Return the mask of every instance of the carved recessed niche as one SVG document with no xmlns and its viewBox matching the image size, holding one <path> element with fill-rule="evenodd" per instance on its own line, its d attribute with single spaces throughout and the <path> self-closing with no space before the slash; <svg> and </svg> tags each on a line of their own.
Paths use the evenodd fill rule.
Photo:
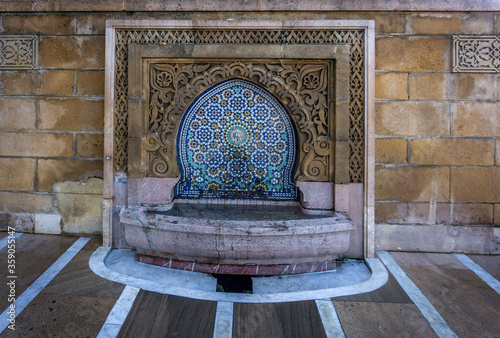
<svg viewBox="0 0 500 338">
<path fill-rule="evenodd" d="M 176 142 L 180 123 L 186 110 L 202 92 L 228 79 L 241 79 L 256 84 L 269 92 L 285 107 L 297 131 L 298 140 L 297 162 L 293 176 L 296 182 L 330 182 L 340 184 L 348 183 L 349 135 L 349 50 L 347 45 L 271 46 L 233 46 L 229 48 L 216 44 L 197 46 L 190 48 L 180 45 L 154 46 L 131 44 L 129 48 L 129 95 L 128 172 L 130 178 L 156 177 L 161 178 L 174 178 L 180 175 Z"/>
</svg>

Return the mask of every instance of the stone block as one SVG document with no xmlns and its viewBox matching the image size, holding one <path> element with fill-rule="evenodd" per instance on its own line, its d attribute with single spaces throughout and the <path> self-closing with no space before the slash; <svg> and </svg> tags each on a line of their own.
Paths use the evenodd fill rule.
<svg viewBox="0 0 500 338">
<path fill-rule="evenodd" d="M 419 139 L 410 141 L 410 163 L 422 165 L 440 165 L 463 166 L 490 166 L 494 165 L 494 140 L 478 139 L 440 139 Z"/>
<path fill-rule="evenodd" d="M 376 200 L 401 201 L 405 202 L 420 201 L 445 202 L 449 200 L 449 168 L 445 167 L 398 167 L 394 168 L 377 168 L 375 172 L 375 196 Z"/>
<path fill-rule="evenodd" d="M 35 218 L 35 214 L 25 213 L 4 212 L 0 212 L 0 231 L 7 231 L 9 227 L 13 227 L 17 232 L 30 233 L 34 233 Z"/>
<path fill-rule="evenodd" d="M 390 203 L 375 203 L 375 223 L 404 223 L 408 215 L 408 205 L 405 203 L 392 202 Z"/>
<path fill-rule="evenodd" d="M 494 225 L 498 227 L 499 225 L 500 227 L 500 204 L 494 204 Z"/>
<path fill-rule="evenodd" d="M 76 16 L 77 22 L 76 30 L 77 34 L 94 34 L 105 35 L 105 20 L 109 18 L 107 15 L 90 13 L 81 14 Z"/>
<path fill-rule="evenodd" d="M 449 60 L 451 41 L 446 37 L 380 37 L 376 39 L 376 70 L 399 71 L 449 71 Z"/>
<path fill-rule="evenodd" d="M 419 73 L 421 74 L 412 74 L 410 78 L 410 100 L 427 100 L 446 99 L 447 94 L 446 75 L 441 73 L 435 73 L 425 74 Z"/>
<path fill-rule="evenodd" d="M 451 203 L 439 204 L 434 203 L 428 204 L 426 203 L 422 204 L 409 203 L 409 210 L 408 223 L 421 224 L 433 224 L 456 225 L 465 225 L 469 226 L 474 225 L 492 225 L 493 221 L 493 206 L 490 204 L 449 204 Z"/>
<path fill-rule="evenodd" d="M 36 159 L 7 158 L 0 158 L 0 190 L 34 190 Z M 0 145 L 3 143 L 0 139 Z"/>
<path fill-rule="evenodd" d="M 44 194 L 28 192 L 7 192 L 3 191 L 5 192 L 0 192 L 0 211 L 20 212 L 39 213 L 45 213 L 50 212 L 53 206 L 53 196 L 50 194 Z"/>
<path fill-rule="evenodd" d="M 60 215 L 56 214 L 35 214 L 35 227 L 34 232 L 44 234 L 61 234 L 61 221 L 62 219 Z"/>
<path fill-rule="evenodd" d="M 89 178 L 96 177 L 102 178 L 102 174 L 103 166 L 102 161 L 69 160 L 39 160 L 38 171 L 38 187 L 40 191 L 50 191 L 54 183 L 58 182 L 79 180 L 84 181 Z"/>
<path fill-rule="evenodd" d="M 75 28 L 76 18 L 72 15 L 43 14 L 33 15 L 21 15 L 17 14 L 15 15 L 6 15 L 2 17 L 2 26 L 5 32 L 8 32 L 14 34 L 44 34 L 48 35 L 71 34 L 75 33 Z"/>
<path fill-rule="evenodd" d="M 37 133 L 19 132 L 0 132 L 0 156 L 22 156 L 45 157 L 73 157 L 73 136 L 70 134 Z"/>
<path fill-rule="evenodd" d="M 493 103 L 487 102 L 483 103 L 473 102 L 460 102 L 455 104 L 455 114 L 453 115 L 452 128 L 452 135 L 466 137 L 500 137 L 500 115 L 498 112 L 498 103 Z"/>
<path fill-rule="evenodd" d="M 22 98 L 4 98 L 0 98 L 0 129 L 36 129 L 36 108 L 34 99 Z"/>
<path fill-rule="evenodd" d="M 7 95 L 69 95 L 73 94 L 74 76 L 74 71 L 64 71 L 42 70 L 35 72 L 4 72 L 0 73 L 0 80 L 1 82 L 0 93 Z"/>
<path fill-rule="evenodd" d="M 450 116 L 448 103 L 444 102 L 404 101 L 396 101 L 384 103 L 380 102 L 376 103 L 375 130 L 378 135 L 434 136 L 445 136 L 449 135 L 449 130 Z"/>
<path fill-rule="evenodd" d="M 97 195 L 103 195 L 103 179 L 99 178 L 90 178 L 83 182 L 79 181 L 72 181 L 58 182 L 53 185 L 53 192 L 56 193 L 74 194 Z"/>
<path fill-rule="evenodd" d="M 104 75 L 105 75 L 103 71 L 87 71 L 83 72 L 77 72 L 77 94 L 82 95 L 95 95 L 104 96 L 104 81 L 105 83 Z"/>
<path fill-rule="evenodd" d="M 495 140 L 495 164 L 496 166 L 500 166 L 500 140 L 496 139 L 498 140 Z"/>
<path fill-rule="evenodd" d="M 375 139 L 375 164 L 407 164 L 408 148 L 408 142 L 406 139 L 386 138 L 382 139 Z"/>
<path fill-rule="evenodd" d="M 56 99 L 40 100 L 40 129 L 74 131 L 103 131 L 104 117 L 104 103 L 102 100 Z"/>
<path fill-rule="evenodd" d="M 404 73 L 377 73 L 375 80 L 375 98 L 394 99 L 400 99 L 404 100 L 408 99 L 408 74 Z"/>
<path fill-rule="evenodd" d="M 451 167 L 450 193 L 451 201 L 458 202 L 485 203 L 496 203 L 500 202 L 500 167 L 488 167 L 484 168 L 480 167 Z"/>
<path fill-rule="evenodd" d="M 411 27 L 414 34 L 437 34 L 441 35 L 454 34 L 492 34 L 494 31 L 494 14 L 468 14 L 464 15 L 451 13 L 449 14 L 427 14 L 415 15 L 411 17 Z"/>
<path fill-rule="evenodd" d="M 296 183 L 296 184 L 300 191 L 301 203 L 303 208 L 309 209 L 333 210 L 334 204 L 334 184 L 330 182 L 304 182 L 300 181 Z"/>
<path fill-rule="evenodd" d="M 77 134 L 76 145 L 77 143 L 77 157 L 92 158 L 102 158 L 104 153 L 104 147 L 103 149 L 104 141 L 104 136 L 100 134 Z"/>
<path fill-rule="evenodd" d="M 104 68 L 105 45 L 105 41 L 103 37 L 98 37 L 54 36 L 42 38 L 40 44 L 40 65 L 43 67 L 53 67 L 71 69 L 100 68 Z"/>
<path fill-rule="evenodd" d="M 448 84 L 449 92 L 448 97 L 451 99 L 495 99 L 495 92 L 494 79 L 495 75 L 487 74 L 461 73 L 452 73 L 448 75 L 449 79 Z"/>
<path fill-rule="evenodd" d="M 93 195 L 65 193 L 55 193 L 58 203 L 57 207 L 62 219 L 62 232 L 72 234 L 92 234 L 101 233 L 102 231 L 103 207 L 102 209 L 103 201 L 102 195 Z"/>
<path fill-rule="evenodd" d="M 128 205 L 155 204 L 167 204 L 172 202 L 174 198 L 174 188 L 181 177 L 173 178 L 163 178 L 145 177 L 147 178 L 131 179 L 128 180 Z"/>
</svg>

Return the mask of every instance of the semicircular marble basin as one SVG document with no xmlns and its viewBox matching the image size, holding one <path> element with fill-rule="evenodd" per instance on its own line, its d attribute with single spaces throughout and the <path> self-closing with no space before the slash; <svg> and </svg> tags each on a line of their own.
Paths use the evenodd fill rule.
<svg viewBox="0 0 500 338">
<path fill-rule="evenodd" d="M 342 213 L 330 213 L 326 215 L 305 215 L 299 205 L 288 206 L 272 205 L 229 205 L 182 203 L 174 203 L 163 208 L 131 207 L 122 210 L 120 220 L 125 230 L 125 237 L 129 245 L 136 249 L 140 261 L 175 268 L 209 273 L 232 274 L 263 275 L 289 274 L 329 270 L 335 268 L 335 259 L 341 258 L 349 246 L 350 233 L 355 227 L 354 222 Z"/>
</svg>

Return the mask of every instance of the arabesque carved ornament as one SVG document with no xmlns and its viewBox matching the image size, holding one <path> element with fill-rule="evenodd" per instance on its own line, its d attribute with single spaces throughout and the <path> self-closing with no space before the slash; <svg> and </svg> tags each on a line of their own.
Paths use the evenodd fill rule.
<svg viewBox="0 0 500 338">
<path fill-rule="evenodd" d="M 301 145 L 295 179 L 303 181 L 333 181 L 333 149 L 332 132 L 329 127 L 328 96 L 329 91 L 327 77 L 331 64 L 327 61 L 308 63 L 298 61 L 268 63 L 234 60 L 224 62 L 195 64 L 191 63 L 160 64 L 150 64 L 149 75 L 149 85 L 150 89 L 149 100 L 148 135 L 143 146 L 149 151 L 150 175 L 158 177 L 177 176 L 178 170 L 175 161 L 175 138 L 182 115 L 193 98 L 209 87 L 224 80 L 237 77 L 247 79 L 261 85 L 281 100 L 288 109 L 296 126 Z"/>
</svg>

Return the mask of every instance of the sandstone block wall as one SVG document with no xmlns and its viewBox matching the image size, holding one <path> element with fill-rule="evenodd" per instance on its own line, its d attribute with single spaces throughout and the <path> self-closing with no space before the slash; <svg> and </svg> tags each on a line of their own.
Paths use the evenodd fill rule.
<svg viewBox="0 0 500 338">
<path fill-rule="evenodd" d="M 226 12 L 173 12 L 121 12 L 107 2 L 103 8 L 84 7 L 89 12 L 54 12 L 63 9 L 49 8 L 52 12 L 15 13 L 16 4 L 12 3 L 11 11 L 0 14 L 0 34 L 38 34 L 40 39 L 39 69 L 28 71 L 0 71 L 0 209 L 3 220 L 0 224 L 26 224 L 26 231 L 40 231 L 47 228 L 45 214 L 60 220 L 60 232 L 83 233 L 98 233 L 100 225 L 99 213 L 95 212 L 101 186 L 93 181 L 91 192 L 85 188 L 89 178 L 100 177 L 102 169 L 104 70 L 104 28 L 106 19 L 241 19 L 248 20 L 291 19 L 375 19 L 376 28 L 376 222 L 381 224 L 406 225 L 415 233 L 425 232 L 428 226 L 445 226 L 462 227 L 479 234 L 487 228 L 499 230 L 500 220 L 500 81 L 498 74 L 452 73 L 452 34 L 500 35 L 500 14 L 493 12 L 416 12 L 394 11 L 360 12 L 308 11 Z M 75 213 L 94 213 L 94 221 L 82 220 Z M 68 182 L 80 182 L 75 186 L 62 191 L 55 187 Z M 391 232 L 388 240 L 397 242 L 395 232 Z M 381 241 L 380 247 L 387 248 L 387 241 Z"/>
</svg>

